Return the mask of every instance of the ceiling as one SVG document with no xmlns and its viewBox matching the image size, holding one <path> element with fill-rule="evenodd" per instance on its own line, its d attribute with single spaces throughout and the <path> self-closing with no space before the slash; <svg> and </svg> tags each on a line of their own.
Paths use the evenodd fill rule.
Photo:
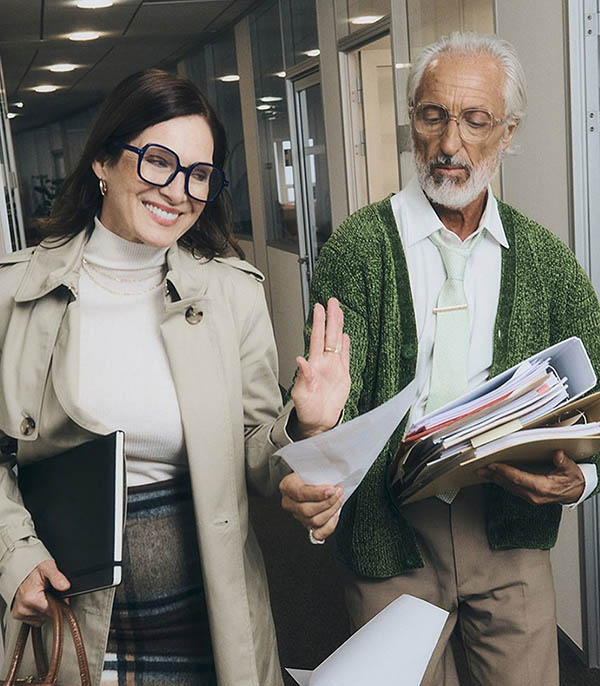
<svg viewBox="0 0 600 686">
<path fill-rule="evenodd" d="M 0 51 L 10 112 L 19 114 L 10 122 L 13 133 L 57 120 L 100 101 L 124 76 L 147 67 L 168 65 L 196 46 L 206 42 L 216 33 L 234 22 L 256 4 L 256 0 L 113 0 L 113 6 L 101 9 L 84 9 L 77 7 L 77 0 L 0 0 Z M 81 42 L 69 40 L 68 33 L 93 29 L 101 34 L 96 40 Z M 52 73 L 47 67 L 57 63 L 77 64 L 76 70 L 66 73 Z M 60 88 L 52 93 L 36 93 L 32 88 L 42 84 L 56 85 Z M 20 109 L 14 107 L 15 101 L 24 103 Z"/>
</svg>

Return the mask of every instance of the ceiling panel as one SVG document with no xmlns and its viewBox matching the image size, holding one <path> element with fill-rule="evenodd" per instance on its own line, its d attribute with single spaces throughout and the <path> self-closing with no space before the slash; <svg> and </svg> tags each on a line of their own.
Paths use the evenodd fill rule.
<svg viewBox="0 0 600 686">
<path fill-rule="evenodd" d="M 64 0 L 46 0 L 44 15 L 44 39 L 61 38 L 74 31 L 94 30 L 99 31 L 104 35 L 111 36 L 121 35 L 140 5 L 140 0 L 115 0 L 112 7 L 96 10 L 78 8 L 74 2 L 65 3 Z"/>
<path fill-rule="evenodd" d="M 74 113 L 85 109 L 97 103 L 100 95 L 99 93 L 91 94 L 69 94 L 69 93 L 58 95 L 56 93 L 45 96 L 49 99 L 44 102 L 44 107 L 29 106 L 26 115 L 20 115 L 11 121 L 11 128 L 14 133 L 44 125 L 51 121 L 56 121 L 66 117 Z M 48 110 L 51 110 L 53 115 L 51 120 L 48 119 Z"/>
<path fill-rule="evenodd" d="M 147 67 L 168 65 L 191 50 L 208 41 L 215 32 L 234 22 L 258 0 L 115 0 L 112 7 L 99 10 L 85 10 L 76 7 L 75 0 L 0 0 L 0 51 L 10 103 L 19 100 L 24 102 L 24 107 L 12 122 L 13 131 L 19 131 L 60 119 L 99 101 L 126 75 Z M 95 30 L 104 34 L 100 39 L 88 42 L 72 42 L 65 35 L 76 30 Z M 46 67 L 57 62 L 70 62 L 79 66 L 70 73 L 52 73 Z M 62 86 L 56 93 L 38 94 L 31 89 L 42 82 Z M 40 41 L 40 31 L 45 37 Z"/>
<path fill-rule="evenodd" d="M 29 0 L 25 2 L 22 0 L 2 0 L 1 4 L 2 6 L 0 13 L 0 41 L 16 39 L 20 41 L 39 40 L 40 36 L 40 18 L 41 14 L 42 0 Z"/>
<path fill-rule="evenodd" d="M 7 93 L 11 95 L 17 87 L 25 75 L 30 64 L 33 60 L 38 49 L 37 44 L 31 43 L 23 43 L 25 44 L 12 46 L 10 48 L 0 49 Z"/>
<path fill-rule="evenodd" d="M 108 48 L 114 44 L 114 40 L 99 40 L 86 43 L 77 43 L 61 41 L 47 41 L 41 44 L 34 62 L 30 69 L 39 71 L 43 70 L 47 72 L 47 67 L 57 63 L 71 63 L 76 65 L 80 68 L 88 68 L 94 65 L 106 52 Z M 78 74 L 78 70 L 72 73 Z"/>
<path fill-rule="evenodd" d="M 230 4 L 229 0 L 190 2 L 173 4 L 164 2 L 144 3 L 136 14 L 127 32 L 126 36 L 155 35 L 164 35 L 167 26 L 169 34 L 194 34 L 202 31 Z"/>
<path fill-rule="evenodd" d="M 256 0 L 237 0 L 234 2 L 230 2 L 223 12 L 215 18 L 207 28 L 214 31 L 218 31 L 227 26 L 236 22 L 236 20 L 248 10 L 252 5 L 256 5 Z"/>
</svg>

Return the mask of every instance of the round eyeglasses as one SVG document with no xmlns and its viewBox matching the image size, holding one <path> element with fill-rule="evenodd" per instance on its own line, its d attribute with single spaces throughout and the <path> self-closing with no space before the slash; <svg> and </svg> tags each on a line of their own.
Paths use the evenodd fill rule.
<svg viewBox="0 0 600 686">
<path fill-rule="evenodd" d="M 506 118 L 495 118 L 491 112 L 477 108 L 464 109 L 458 116 L 450 115 L 447 109 L 443 105 L 430 103 L 421 103 L 410 110 L 415 129 L 419 133 L 426 136 L 438 136 L 443 133 L 451 120 L 456 121 L 461 139 L 467 143 L 475 143 L 485 141 L 497 125 L 506 122 Z"/>
<path fill-rule="evenodd" d="M 202 162 L 197 162 L 186 167 L 182 166 L 177 153 L 165 146 L 159 144 L 149 143 L 140 148 L 120 141 L 114 141 L 113 146 L 134 152 L 138 155 L 137 173 L 141 180 L 154 186 L 163 187 L 171 183 L 179 172 L 183 172 L 185 178 L 184 191 L 192 199 L 206 203 L 213 202 L 225 187 L 229 185 L 224 172 L 213 164 Z"/>
</svg>

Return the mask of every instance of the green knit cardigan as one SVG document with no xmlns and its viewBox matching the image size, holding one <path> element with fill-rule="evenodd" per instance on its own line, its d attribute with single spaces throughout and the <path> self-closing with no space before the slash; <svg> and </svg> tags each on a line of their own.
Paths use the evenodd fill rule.
<svg viewBox="0 0 600 686">
<path fill-rule="evenodd" d="M 376 407 L 396 394 L 414 378 L 417 358 L 417 335 L 407 265 L 389 198 L 358 210 L 339 227 L 322 249 L 311 284 L 311 306 L 334 296 L 340 300 L 345 316 L 345 328 L 351 339 L 350 367 L 352 384 L 344 415 L 345 421 Z M 597 373 L 600 369 L 600 310 L 593 287 L 570 250 L 557 237 L 506 204 L 499 202 L 500 215 L 510 248 L 502 250 L 501 286 L 494 333 L 494 348 L 491 377 L 543 349 L 574 335 L 582 338 Z M 389 491 L 388 478 L 389 465 L 399 445 L 404 426 L 402 422 L 342 511 L 336 534 L 336 556 L 357 574 L 384 579 L 424 565 L 416 544 L 415 535 Z M 561 504 L 534 506 L 496 486 L 487 483 L 487 536 L 492 549 L 523 548 L 549 549 L 555 544 L 561 515 Z"/>
</svg>

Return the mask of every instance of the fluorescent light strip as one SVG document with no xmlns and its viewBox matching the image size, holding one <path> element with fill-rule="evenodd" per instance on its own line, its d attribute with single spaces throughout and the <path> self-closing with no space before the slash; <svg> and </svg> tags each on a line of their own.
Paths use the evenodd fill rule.
<svg viewBox="0 0 600 686">
<path fill-rule="evenodd" d="M 381 19 L 382 19 L 383 15 L 376 16 L 374 15 L 367 15 L 365 16 L 360 16 L 352 18 L 350 22 L 355 25 L 364 25 L 371 24 L 375 23 Z"/>
<path fill-rule="evenodd" d="M 79 31 L 81 32 L 76 32 L 69 34 L 68 38 L 73 41 L 85 41 L 94 40 L 100 37 L 100 33 L 95 31 Z"/>
<path fill-rule="evenodd" d="M 72 64 L 62 63 L 58 63 L 60 64 L 55 64 L 48 67 L 50 71 L 59 73 L 66 72 L 70 72 L 76 69 L 76 65 Z"/>
<path fill-rule="evenodd" d="M 78 0 L 77 7 L 87 9 L 97 9 L 111 7 L 113 4 L 113 0 Z"/>
</svg>

